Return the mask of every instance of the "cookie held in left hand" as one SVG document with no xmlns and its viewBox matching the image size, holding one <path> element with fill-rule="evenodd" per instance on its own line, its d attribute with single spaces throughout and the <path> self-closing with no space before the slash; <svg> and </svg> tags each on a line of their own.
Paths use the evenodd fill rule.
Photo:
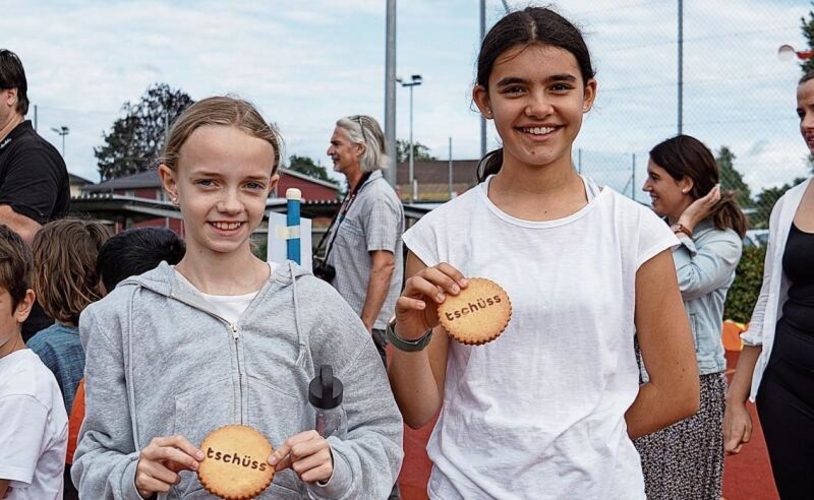
<svg viewBox="0 0 814 500">
<path fill-rule="evenodd" d="M 206 437 L 200 447 L 204 454 L 204 460 L 200 463 L 197 473 L 200 481 L 208 492 L 226 500 L 249 500 L 258 496 L 271 484 L 274 473 L 274 467 L 268 464 L 267 460 L 273 450 L 271 445 L 263 435 L 251 427 L 239 425 L 227 425 L 212 432 Z"/>
<path fill-rule="evenodd" d="M 437 307 L 439 320 L 452 338 L 461 343 L 469 345 L 481 345 L 495 340 L 506 328 L 511 318 L 512 312 L 512 306 L 508 295 L 503 288 L 493 281 L 485 278 L 467 278 L 468 284 L 457 296 L 447 295 L 445 301 Z"/>
</svg>

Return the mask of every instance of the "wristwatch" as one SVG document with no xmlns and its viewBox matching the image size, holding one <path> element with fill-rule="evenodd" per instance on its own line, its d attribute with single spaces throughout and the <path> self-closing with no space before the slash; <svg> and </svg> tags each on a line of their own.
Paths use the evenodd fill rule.
<svg viewBox="0 0 814 500">
<path fill-rule="evenodd" d="M 432 328 L 428 329 L 426 333 L 417 339 L 413 340 L 407 340 L 400 337 L 395 331 L 396 318 L 393 316 L 386 326 L 385 331 L 385 335 L 387 339 L 396 349 L 407 352 L 417 352 L 423 350 L 431 341 L 433 332 Z"/>
</svg>

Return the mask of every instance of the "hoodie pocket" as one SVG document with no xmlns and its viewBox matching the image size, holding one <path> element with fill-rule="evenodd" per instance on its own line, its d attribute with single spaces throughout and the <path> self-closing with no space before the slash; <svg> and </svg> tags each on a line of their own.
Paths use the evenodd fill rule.
<svg viewBox="0 0 814 500">
<path fill-rule="evenodd" d="M 187 438 L 195 446 L 199 448 L 207 434 L 222 426 L 239 423 L 239 412 L 235 413 L 235 407 L 239 407 L 239 401 L 235 401 L 235 389 L 231 376 L 211 381 L 207 381 L 206 385 L 191 389 L 175 397 L 175 411 L 174 432 Z M 194 473 L 185 473 L 180 475 L 181 483 L 173 488 L 179 498 L 212 498 L 203 488 Z"/>
<path fill-rule="evenodd" d="M 299 395 L 286 391 L 267 383 L 261 379 L 249 376 L 248 381 L 248 411 L 246 424 L 258 430 L 265 435 L 275 449 L 281 446 L 285 440 L 310 428 L 305 420 L 305 407 L 307 403 L 306 394 Z M 274 476 L 272 487 L 276 498 L 288 498 L 287 494 L 294 495 L 290 498 L 300 498 L 300 494 L 304 492 L 303 485 L 292 470 L 288 469 L 279 472 Z"/>
<path fill-rule="evenodd" d="M 175 433 L 185 436 L 192 444 L 199 446 L 203 440 L 209 433 L 222 426 L 232 424 L 239 424 L 239 412 L 234 410 L 239 407 L 239 401 L 235 401 L 235 388 L 231 376 L 211 381 L 206 384 L 175 396 Z"/>
</svg>

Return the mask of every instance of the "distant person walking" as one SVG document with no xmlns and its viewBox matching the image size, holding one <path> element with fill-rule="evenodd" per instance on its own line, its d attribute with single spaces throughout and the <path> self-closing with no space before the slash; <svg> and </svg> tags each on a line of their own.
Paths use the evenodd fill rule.
<svg viewBox="0 0 814 500">
<path fill-rule="evenodd" d="M 385 361 L 385 327 L 393 311 L 402 286 L 403 254 L 401 237 L 404 230 L 404 215 L 402 205 L 396 193 L 384 178 L 381 171 L 387 162 L 383 133 L 375 119 L 364 114 L 338 119 L 327 153 L 333 161 L 335 171 L 342 173 L 348 181 L 348 192 L 328 234 L 328 245 L 325 261 L 330 274 L 321 276 L 332 284 L 357 313 L 372 336 L 381 357 Z"/>
<path fill-rule="evenodd" d="M 769 242 L 766 253 L 763 284 L 751 318 L 749 330 L 741 335 L 745 345 L 740 355 L 727 397 L 724 425 L 725 448 L 727 453 L 738 454 L 742 446 L 750 441 L 752 430 L 751 418 L 745 406 L 747 398 L 756 402 L 778 492 L 782 499 L 814 499 L 814 476 L 811 471 L 814 460 L 814 265 L 814 185 L 810 179 L 787 191 L 776 203 L 771 213 Z M 814 71 L 809 71 L 799 82 L 797 89 L 797 113 L 800 119 L 800 130 L 810 153 L 814 155 Z"/>
<path fill-rule="evenodd" d="M 641 437 L 634 442 L 641 456 L 647 499 L 704 499 L 717 500 L 721 497 L 724 460 L 722 428 L 726 387 L 724 347 L 721 340 L 724 306 L 742 251 L 742 241 L 746 231 L 747 221 L 732 193 L 720 193 L 720 173 L 712 153 L 703 143 L 691 136 L 680 135 L 659 143 L 651 151 L 643 190 L 650 194 L 655 213 L 665 218 L 681 243 L 673 252 L 679 287 L 693 334 L 700 381 L 700 409 L 695 415 L 657 432 Z"/>
<path fill-rule="evenodd" d="M 70 201 L 69 177 L 64 161 L 55 147 L 36 133 L 30 120 L 24 120 L 29 108 L 27 80 L 22 63 L 16 54 L 6 49 L 0 49 L 0 224 L 4 224 L 22 236 L 25 241 L 31 244 L 35 234 L 43 224 L 63 216 L 68 212 Z M 50 325 L 53 321 L 46 317 L 37 304 L 23 327 L 23 337 L 26 341 L 36 332 Z"/>
</svg>

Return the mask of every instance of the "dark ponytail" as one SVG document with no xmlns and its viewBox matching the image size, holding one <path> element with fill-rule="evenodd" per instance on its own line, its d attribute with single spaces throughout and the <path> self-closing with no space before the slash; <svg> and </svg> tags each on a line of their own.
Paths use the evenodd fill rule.
<svg viewBox="0 0 814 500">
<path fill-rule="evenodd" d="M 731 228 L 743 239 L 745 236 L 748 225 L 746 217 L 740 207 L 734 191 L 722 191 L 720 200 L 714 206 L 709 216 L 716 228 L 720 230 Z"/>
<path fill-rule="evenodd" d="M 476 171 L 478 182 L 482 182 L 490 175 L 497 174 L 501 169 L 503 161 L 503 148 L 501 147 L 486 154 L 477 164 Z"/>
</svg>

